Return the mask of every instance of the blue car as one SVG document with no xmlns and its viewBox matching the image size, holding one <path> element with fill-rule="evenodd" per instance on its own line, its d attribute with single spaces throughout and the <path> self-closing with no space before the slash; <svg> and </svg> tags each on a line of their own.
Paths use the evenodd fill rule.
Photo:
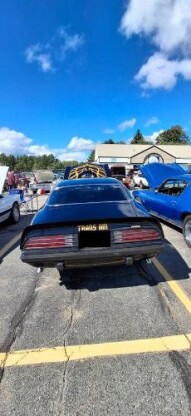
<svg viewBox="0 0 191 416">
<path fill-rule="evenodd" d="M 182 229 L 184 238 L 187 245 L 191 248 L 191 174 L 185 174 L 185 171 L 178 165 L 174 164 L 170 165 L 154 163 L 152 164 L 146 165 L 140 169 L 150 185 L 151 190 L 139 190 L 133 191 L 134 198 L 142 203 L 153 216 L 164 220 Z"/>
<path fill-rule="evenodd" d="M 115 179 L 111 178 L 82 178 L 62 181 L 53 189 L 45 205 L 35 216 L 30 226 L 24 230 L 21 241 L 21 260 L 35 267 L 56 267 L 60 272 L 68 268 L 76 268 L 90 266 L 101 266 L 117 264 L 131 264 L 135 261 L 152 257 L 160 253 L 164 245 L 163 231 L 157 219 L 152 218 L 145 208 L 135 201 L 125 186 Z"/>
</svg>

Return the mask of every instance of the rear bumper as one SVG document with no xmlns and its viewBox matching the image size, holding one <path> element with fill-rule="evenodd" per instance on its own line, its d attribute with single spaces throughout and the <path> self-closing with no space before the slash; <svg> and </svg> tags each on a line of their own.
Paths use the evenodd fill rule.
<svg viewBox="0 0 191 416">
<path fill-rule="evenodd" d="M 145 258 L 150 258 L 155 256 L 161 252 L 164 246 L 164 241 L 155 243 L 149 244 L 143 246 L 120 248 L 110 248 L 94 249 L 83 249 L 77 252 L 69 252 L 65 253 L 61 252 L 54 253 L 50 252 L 42 253 L 36 252 L 38 251 L 32 253 L 27 250 L 22 251 L 21 258 L 22 261 L 36 267 L 56 267 L 59 269 L 70 268 L 93 267 L 116 264 L 131 264 L 135 261 Z"/>
<path fill-rule="evenodd" d="M 39 189 L 43 189 L 47 192 L 50 192 L 52 188 L 52 184 L 45 184 L 47 185 L 41 184 L 29 184 L 29 188 L 31 191 L 35 191 L 35 192 L 39 190 Z"/>
</svg>

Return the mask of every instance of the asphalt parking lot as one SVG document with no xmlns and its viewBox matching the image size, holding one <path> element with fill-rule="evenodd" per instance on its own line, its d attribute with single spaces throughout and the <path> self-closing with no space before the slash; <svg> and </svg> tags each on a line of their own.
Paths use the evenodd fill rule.
<svg viewBox="0 0 191 416">
<path fill-rule="evenodd" d="M 66 280 L 57 270 L 47 269 L 40 273 L 20 261 L 19 236 L 25 226 L 30 223 L 33 213 L 24 212 L 18 225 L 0 227 L 0 256 L 3 260 L 0 271 L 0 344 L 1 348 L 0 359 L 1 366 L 0 385 L 0 414 L 4 416 L 53 415 L 75 416 L 94 415 L 182 415 L 186 416 L 191 414 L 191 358 L 190 354 L 191 336 L 191 263 L 190 249 L 186 246 L 180 231 L 163 224 L 166 240 L 165 248 L 162 254 L 150 263 L 143 262 L 139 265 L 89 269 L 71 272 Z M 42 195 L 40 205 L 45 202 Z"/>
</svg>

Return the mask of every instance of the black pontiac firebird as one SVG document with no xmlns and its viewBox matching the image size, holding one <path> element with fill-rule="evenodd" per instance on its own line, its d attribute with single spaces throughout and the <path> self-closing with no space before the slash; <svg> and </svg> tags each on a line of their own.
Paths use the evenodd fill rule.
<svg viewBox="0 0 191 416">
<path fill-rule="evenodd" d="M 21 240 L 21 260 L 35 267 L 56 267 L 61 271 L 68 268 L 73 268 L 111 265 L 116 264 L 131 264 L 136 261 L 146 258 L 150 258 L 161 252 L 164 244 L 164 238 L 162 229 L 157 219 L 152 218 L 145 208 L 133 199 L 128 190 L 118 180 L 111 178 L 91 178 L 60 181 L 51 193 L 45 205 L 35 216 L 30 226 L 24 230 Z"/>
</svg>

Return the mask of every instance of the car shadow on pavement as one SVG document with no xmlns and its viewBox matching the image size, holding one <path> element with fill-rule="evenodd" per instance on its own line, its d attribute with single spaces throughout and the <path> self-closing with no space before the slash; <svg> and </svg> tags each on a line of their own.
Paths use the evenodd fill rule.
<svg viewBox="0 0 191 416">
<path fill-rule="evenodd" d="M 147 262 L 146 260 L 134 263 L 134 265 L 130 266 L 123 265 L 121 266 L 103 267 L 80 269 L 65 270 L 64 272 L 60 272 L 60 285 L 64 285 L 69 290 L 86 289 L 90 291 L 95 291 L 101 289 L 107 289 L 138 286 L 145 285 L 154 286 L 165 281 L 164 278 L 157 269 L 152 261 Z M 191 271 L 187 264 L 179 253 L 171 244 L 167 239 L 166 241 L 165 248 L 161 254 L 157 258 L 162 265 L 172 277 L 175 280 L 181 280 L 188 279 Z"/>
<path fill-rule="evenodd" d="M 4 257 L 7 255 L 17 247 L 18 247 L 20 243 L 20 239 L 22 232 L 30 223 L 34 215 L 30 213 L 25 215 L 21 215 L 20 220 L 17 224 L 11 224 L 10 225 L 8 221 L 6 221 L 0 225 L 0 263 L 2 262 Z"/>
</svg>

